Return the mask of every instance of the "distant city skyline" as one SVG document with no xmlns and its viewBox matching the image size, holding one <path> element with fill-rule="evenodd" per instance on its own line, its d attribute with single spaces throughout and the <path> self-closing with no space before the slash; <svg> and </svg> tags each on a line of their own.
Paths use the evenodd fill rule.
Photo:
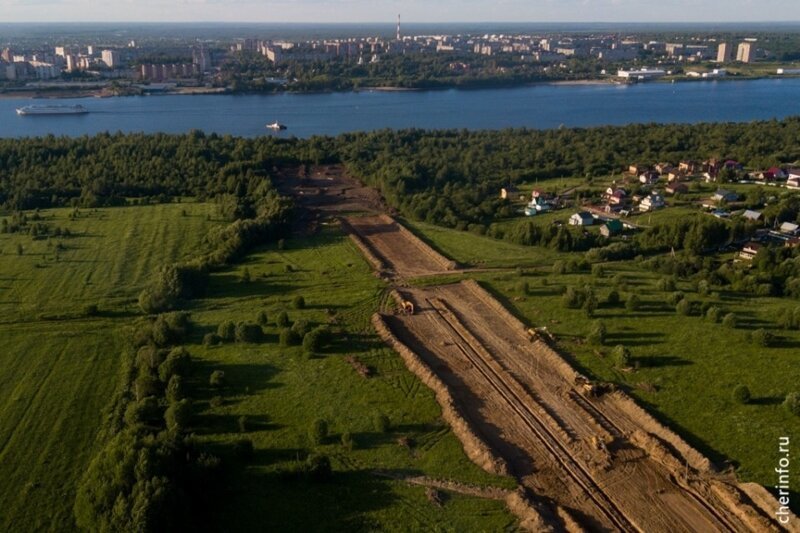
<svg viewBox="0 0 800 533">
<path fill-rule="evenodd" d="M 258 2 L 254 0 L 111 0 L 99 3 L 88 0 L 0 0 L 3 22 L 274 22 L 359 23 L 392 22 L 399 12 L 407 22 L 606 22 L 743 22 L 800 21 L 800 3 L 795 0 L 705 0 L 700 6 L 693 0 L 498 0 L 491 2 L 471 0 L 396 1 L 392 0 L 293 0 Z"/>
</svg>

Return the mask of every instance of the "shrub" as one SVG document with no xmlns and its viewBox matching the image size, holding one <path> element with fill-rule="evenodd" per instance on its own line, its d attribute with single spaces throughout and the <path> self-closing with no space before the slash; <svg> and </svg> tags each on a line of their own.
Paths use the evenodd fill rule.
<svg viewBox="0 0 800 533">
<path fill-rule="evenodd" d="M 748 387 L 744 385 L 737 385 L 733 390 L 732 396 L 734 400 L 738 403 L 743 404 L 747 404 L 751 398 L 751 394 Z"/>
<path fill-rule="evenodd" d="M 738 320 L 737 316 L 733 313 L 729 313 L 724 316 L 722 323 L 724 326 L 730 329 L 735 329 L 738 325 Z"/>
<path fill-rule="evenodd" d="M 160 385 L 157 379 L 152 376 L 148 371 L 138 376 L 134 383 L 134 391 L 136 399 L 140 401 L 145 398 L 151 396 L 155 396 L 159 392 Z"/>
<path fill-rule="evenodd" d="M 350 432 L 344 432 L 341 436 L 341 443 L 344 448 L 348 450 L 354 450 L 355 444 L 353 438 Z"/>
<path fill-rule="evenodd" d="M 711 287 L 709 282 L 705 280 L 700 280 L 697 285 L 697 292 L 702 295 L 705 296 L 709 294 Z"/>
<path fill-rule="evenodd" d="M 618 367 L 622 368 L 626 368 L 630 366 L 631 360 L 631 354 L 630 350 L 626 347 L 622 345 L 617 345 L 614 349 L 613 353 L 614 361 Z"/>
<path fill-rule="evenodd" d="M 83 307 L 83 314 L 86 316 L 97 316 L 99 313 L 99 309 L 97 305 L 95 304 L 89 304 Z"/>
<path fill-rule="evenodd" d="M 234 322 L 229 320 L 223 322 L 218 326 L 217 333 L 218 337 L 225 341 L 233 341 L 235 338 L 236 330 L 236 326 Z"/>
<path fill-rule="evenodd" d="M 173 403 L 183 399 L 184 395 L 182 383 L 182 379 L 180 375 L 173 375 L 169 380 L 167 386 L 165 390 L 165 396 L 168 402 Z"/>
<path fill-rule="evenodd" d="M 212 408 L 216 408 L 220 407 L 224 404 L 224 400 L 222 396 L 218 395 L 214 396 L 210 399 L 209 404 Z"/>
<path fill-rule="evenodd" d="M 241 322 L 236 325 L 235 334 L 235 338 L 236 342 L 245 343 L 254 343 L 259 342 L 262 338 L 263 332 L 260 325 L 251 323 Z"/>
<path fill-rule="evenodd" d="M 786 308 L 781 310 L 778 315 L 777 320 L 778 324 L 783 328 L 789 330 L 795 330 L 800 329 L 800 307 L 796 307 L 793 309 Z"/>
<path fill-rule="evenodd" d="M 292 307 L 295 309 L 304 309 L 306 305 L 304 297 L 300 295 L 297 295 L 293 298 L 292 303 Z"/>
<path fill-rule="evenodd" d="M 641 302 L 638 296 L 633 294 L 628 297 L 625 304 L 626 310 L 631 311 L 636 311 L 641 307 Z"/>
<path fill-rule="evenodd" d="M 248 419 L 246 415 L 243 415 L 238 418 L 237 422 L 240 434 L 241 433 L 246 433 L 248 430 Z"/>
<path fill-rule="evenodd" d="M 685 294 L 680 291 L 675 291 L 670 294 L 667 298 L 667 303 L 672 306 L 676 306 L 681 301 L 685 300 Z"/>
<path fill-rule="evenodd" d="M 286 347 L 296 345 L 298 339 L 297 335 L 291 328 L 285 327 L 280 331 L 279 336 L 279 342 L 281 346 Z"/>
<path fill-rule="evenodd" d="M 326 421 L 322 419 L 318 419 L 313 422 L 309 428 L 308 435 L 310 440 L 312 444 L 317 445 L 324 443 L 328 436 L 328 425 Z"/>
<path fill-rule="evenodd" d="M 750 340 L 753 344 L 764 347 L 768 347 L 774 344 L 774 335 L 762 328 L 760 328 L 750 333 Z"/>
<path fill-rule="evenodd" d="M 711 306 L 707 311 L 705 316 L 707 320 L 716 323 L 720 321 L 722 314 L 721 308 L 715 306 Z"/>
<path fill-rule="evenodd" d="M 251 274 L 248 268 L 244 268 L 241 275 L 241 280 L 243 283 L 247 283 L 251 282 L 252 279 Z"/>
<path fill-rule="evenodd" d="M 203 345 L 208 347 L 211 346 L 215 346 L 221 344 L 222 338 L 218 334 L 214 333 L 206 333 L 203 338 Z"/>
<path fill-rule="evenodd" d="M 684 298 L 679 301 L 675 307 L 676 308 L 676 312 L 682 315 L 687 316 L 691 315 L 693 310 L 692 303 L 688 300 Z"/>
<path fill-rule="evenodd" d="M 589 334 L 586 340 L 592 344 L 601 345 L 605 342 L 607 331 L 605 324 L 602 321 L 598 320 L 593 323 L 593 324 Z"/>
<path fill-rule="evenodd" d="M 611 290 L 608 295 L 607 298 L 607 304 L 610 305 L 614 306 L 619 305 L 620 301 L 620 296 L 617 290 Z"/>
<path fill-rule="evenodd" d="M 302 342 L 302 346 L 305 353 L 310 355 L 318 352 L 321 347 L 321 343 L 320 334 L 318 330 L 313 330 L 306 333 L 303 338 Z"/>
<path fill-rule="evenodd" d="M 566 273 L 566 266 L 564 262 L 560 260 L 559 260 L 555 262 L 554 261 L 552 272 L 553 270 L 553 273 L 558 275 L 562 275 Z"/>
<path fill-rule="evenodd" d="M 313 454 L 306 459 L 306 471 L 308 476 L 311 480 L 320 482 L 325 481 L 331 478 L 333 472 L 329 458 L 325 455 Z"/>
<path fill-rule="evenodd" d="M 288 315 L 285 311 L 280 311 L 276 317 L 276 322 L 275 322 L 277 327 L 282 328 L 289 327 L 290 323 Z"/>
<path fill-rule="evenodd" d="M 188 425 L 192 414 L 190 401 L 187 399 L 183 399 L 179 401 L 171 404 L 166 410 L 164 416 L 166 424 L 168 430 L 173 431 L 183 431 Z"/>
<path fill-rule="evenodd" d="M 302 319 L 299 320 L 295 321 L 291 328 L 296 335 L 298 339 L 302 338 L 310 329 L 309 321 Z"/>
<path fill-rule="evenodd" d="M 129 427 L 134 427 L 140 424 L 157 425 L 161 420 L 161 410 L 159 406 L 158 401 L 155 397 L 150 396 L 138 401 L 129 402 L 124 414 L 124 421 Z"/>
<path fill-rule="evenodd" d="M 187 370 L 191 360 L 189 352 L 183 347 L 177 347 L 170 351 L 165 360 L 159 365 L 158 370 L 159 379 L 163 382 L 167 382 L 175 375 L 183 375 Z"/>
<path fill-rule="evenodd" d="M 390 423 L 389 419 L 386 415 L 378 413 L 373 418 L 373 428 L 376 432 L 381 433 L 387 433 L 390 428 Z"/>
<path fill-rule="evenodd" d="M 797 416 L 800 416 L 800 393 L 796 392 L 790 392 L 786 397 L 782 405 L 791 413 Z"/>
<path fill-rule="evenodd" d="M 585 312 L 588 317 L 593 317 L 598 305 L 597 301 L 593 293 L 589 292 L 585 298 L 582 308 Z"/>
<path fill-rule="evenodd" d="M 225 375 L 224 371 L 220 370 L 214 370 L 211 374 L 209 380 L 209 384 L 213 387 L 217 388 L 221 388 L 225 383 Z"/>
<path fill-rule="evenodd" d="M 530 291 L 529 284 L 527 281 L 520 281 L 517 286 L 517 292 L 523 295 L 528 295 Z"/>
<path fill-rule="evenodd" d="M 256 323 L 262 327 L 267 326 L 268 322 L 268 316 L 266 312 L 262 310 L 257 315 L 256 319 Z"/>
<path fill-rule="evenodd" d="M 656 286 L 658 290 L 665 292 L 674 292 L 676 289 L 676 283 L 674 278 L 668 277 L 664 277 L 659 279 Z"/>
<path fill-rule="evenodd" d="M 605 275 L 605 271 L 603 265 L 600 264 L 596 264 L 592 266 L 592 273 L 593 277 L 598 278 L 603 278 Z"/>
</svg>

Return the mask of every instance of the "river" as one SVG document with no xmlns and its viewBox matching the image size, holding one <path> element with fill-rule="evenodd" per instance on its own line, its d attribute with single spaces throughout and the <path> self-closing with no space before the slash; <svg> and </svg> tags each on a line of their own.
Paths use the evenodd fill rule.
<svg viewBox="0 0 800 533">
<path fill-rule="evenodd" d="M 0 99 L 0 137 L 39 136 L 49 134 L 75 136 L 108 131 L 181 133 L 193 129 L 240 136 L 276 135 L 304 137 L 383 128 L 494 129 L 521 127 L 541 129 L 656 122 L 677 123 L 744 121 L 800 115 L 800 78 L 732 81 L 712 81 L 677 83 L 654 83 L 623 86 L 606 84 L 568 85 L 543 84 L 514 88 L 394 92 L 374 91 L 318 94 L 155 96 L 57 100 L 61 104 L 81 103 L 91 111 L 86 115 L 60 116 L 17 116 L 15 107 L 53 102 L 40 99 Z M 277 120 L 289 127 L 285 132 L 270 132 L 264 125 Z"/>
</svg>

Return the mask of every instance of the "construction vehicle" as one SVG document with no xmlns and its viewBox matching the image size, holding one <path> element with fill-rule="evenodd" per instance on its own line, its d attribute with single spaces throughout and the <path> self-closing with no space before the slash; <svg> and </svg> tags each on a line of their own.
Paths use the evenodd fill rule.
<svg viewBox="0 0 800 533">
<path fill-rule="evenodd" d="M 414 305 L 411 301 L 405 300 L 403 300 L 401 304 L 403 314 L 409 315 L 413 315 L 415 311 Z"/>
</svg>

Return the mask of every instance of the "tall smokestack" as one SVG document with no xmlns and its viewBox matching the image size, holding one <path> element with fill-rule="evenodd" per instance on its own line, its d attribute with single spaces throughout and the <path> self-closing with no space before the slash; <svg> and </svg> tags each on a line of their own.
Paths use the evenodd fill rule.
<svg viewBox="0 0 800 533">
<path fill-rule="evenodd" d="M 400 14 L 398 14 L 397 21 L 397 27 L 396 40 L 399 41 L 401 40 L 401 19 Z"/>
</svg>

